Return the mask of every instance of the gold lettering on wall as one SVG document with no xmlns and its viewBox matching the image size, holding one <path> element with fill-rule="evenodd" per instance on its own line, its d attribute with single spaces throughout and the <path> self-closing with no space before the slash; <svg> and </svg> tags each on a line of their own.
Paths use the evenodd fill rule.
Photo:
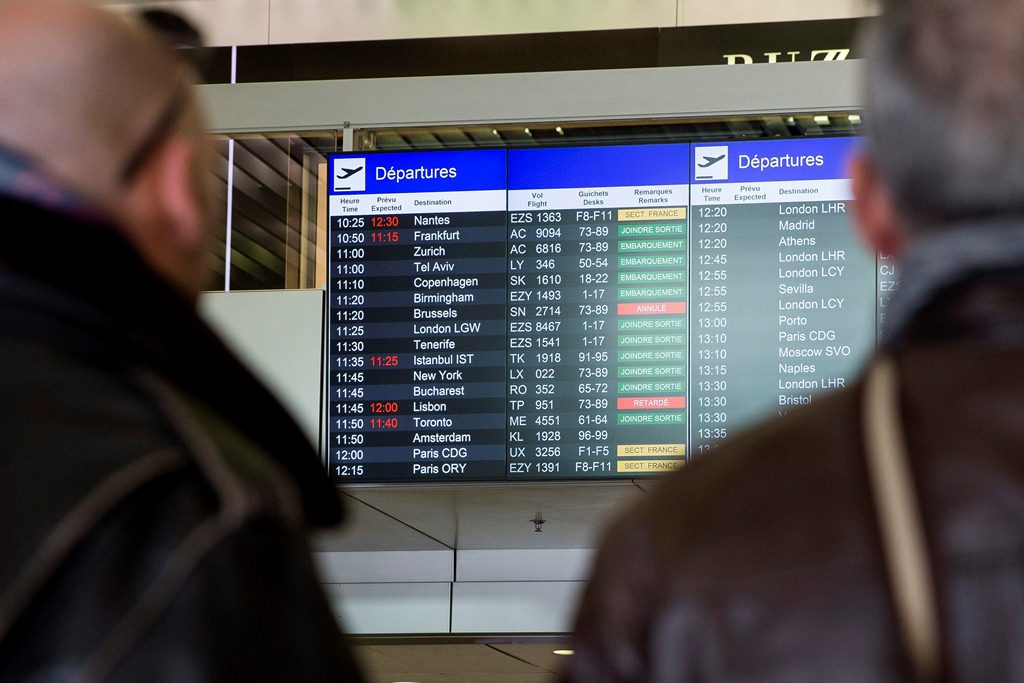
<svg viewBox="0 0 1024 683">
<path fill-rule="evenodd" d="M 741 53 L 722 54 L 727 65 L 762 63 L 771 63 L 809 61 L 846 61 L 851 53 L 851 48 L 835 48 L 827 49 L 812 50 L 807 57 L 803 51 L 788 51 L 766 52 L 762 53 L 763 58 L 756 58 L 751 54 Z"/>
</svg>

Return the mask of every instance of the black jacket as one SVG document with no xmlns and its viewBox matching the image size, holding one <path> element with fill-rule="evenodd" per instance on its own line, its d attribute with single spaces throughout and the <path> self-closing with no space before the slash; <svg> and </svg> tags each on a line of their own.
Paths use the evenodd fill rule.
<svg viewBox="0 0 1024 683">
<path fill-rule="evenodd" d="M 304 534 L 310 525 L 332 525 L 341 519 L 340 503 L 306 437 L 270 394 L 249 374 L 180 297 L 145 267 L 129 246 L 108 226 L 75 220 L 9 199 L 0 201 L 0 494 L 0 681 L 281 681 L 361 681 L 314 572 Z"/>
<path fill-rule="evenodd" d="M 564 677 L 573 683 L 823 682 L 877 683 L 913 680 L 908 658 L 899 637 L 864 453 L 862 382 L 750 431 L 658 483 L 644 501 L 620 517 L 607 532 L 577 620 L 576 653 Z M 1019 268 L 948 283 L 915 318 L 908 332 L 887 350 L 898 362 L 901 420 L 920 501 L 936 586 L 948 680 L 978 682 L 1024 681 L 1024 276 Z"/>
</svg>

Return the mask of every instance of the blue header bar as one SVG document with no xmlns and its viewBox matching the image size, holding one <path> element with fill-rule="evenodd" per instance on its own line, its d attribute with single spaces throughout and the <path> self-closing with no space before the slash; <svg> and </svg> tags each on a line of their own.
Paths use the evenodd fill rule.
<svg viewBox="0 0 1024 683">
<path fill-rule="evenodd" d="M 859 141 L 856 137 L 784 140 L 763 140 L 726 143 L 693 144 L 691 163 L 694 184 L 710 183 L 839 179 L 846 178 L 849 159 Z"/>
<path fill-rule="evenodd" d="M 848 161 L 859 142 L 855 137 L 709 143 L 550 148 L 377 153 L 353 153 L 330 156 L 331 194 L 382 194 L 484 190 L 511 190 L 701 184 L 706 183 L 813 180 L 846 178 Z"/>
<path fill-rule="evenodd" d="M 689 144 L 658 144 L 622 146 L 522 149 L 508 150 L 509 190 L 666 185 L 684 185 L 689 183 Z"/>
<path fill-rule="evenodd" d="M 331 179 L 330 194 L 383 194 L 488 190 L 504 190 L 506 186 L 506 150 L 465 150 L 460 151 L 403 152 L 391 153 L 353 153 L 329 156 Z"/>
</svg>

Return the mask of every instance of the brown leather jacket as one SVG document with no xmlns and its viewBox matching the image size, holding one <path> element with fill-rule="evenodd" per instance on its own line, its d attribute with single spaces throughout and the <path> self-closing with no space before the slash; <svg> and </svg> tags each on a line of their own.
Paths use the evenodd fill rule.
<svg viewBox="0 0 1024 683">
<path fill-rule="evenodd" d="M 712 681 L 847 682 L 911 681 L 909 665 L 898 636 L 863 453 L 861 397 L 864 388 L 860 382 L 776 421 L 756 428 L 659 483 L 645 500 L 622 516 L 607 532 L 578 617 L 574 656 L 563 680 L 575 683 L 651 683 Z M 948 678 L 959 681 L 1024 681 L 1024 275 L 1003 273 L 944 290 L 891 351 L 896 356 L 901 380 L 902 421 L 923 511 L 935 576 Z"/>
</svg>

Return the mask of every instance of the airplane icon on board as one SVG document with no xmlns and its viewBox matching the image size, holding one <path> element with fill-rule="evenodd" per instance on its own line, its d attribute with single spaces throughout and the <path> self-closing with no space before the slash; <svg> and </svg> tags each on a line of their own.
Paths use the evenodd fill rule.
<svg viewBox="0 0 1024 683">
<path fill-rule="evenodd" d="M 707 168 L 724 159 L 726 155 L 722 153 L 722 155 L 715 157 L 703 156 L 704 162 L 697 165 L 701 168 Z"/>
<path fill-rule="evenodd" d="M 365 157 L 354 158 L 348 157 L 339 157 L 332 160 L 333 186 L 333 192 L 364 192 L 367 178 L 367 170 L 369 166 Z"/>
<path fill-rule="evenodd" d="M 694 162 L 693 175 L 694 179 L 699 181 L 710 180 L 728 180 L 729 170 L 729 146 L 719 145 L 698 148 L 694 150 L 693 164 Z"/>
<path fill-rule="evenodd" d="M 363 169 L 363 166 L 361 166 L 352 169 L 340 167 L 338 168 L 345 173 L 342 175 L 338 175 L 337 177 L 340 181 L 348 178 L 355 174 Z"/>
</svg>

